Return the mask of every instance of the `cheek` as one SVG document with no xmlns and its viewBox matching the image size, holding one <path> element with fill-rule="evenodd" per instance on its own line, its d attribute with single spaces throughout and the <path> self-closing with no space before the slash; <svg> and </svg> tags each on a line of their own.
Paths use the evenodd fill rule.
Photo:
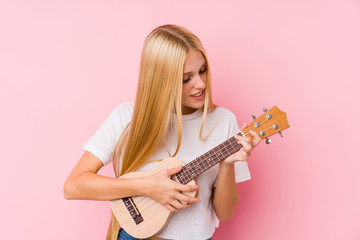
<svg viewBox="0 0 360 240">
<path fill-rule="evenodd" d="M 203 75 L 202 73 L 201 78 L 204 83 L 206 83 L 207 77 L 206 73 L 204 74 Z"/>
<path fill-rule="evenodd" d="M 184 99 L 186 91 L 186 87 L 187 86 L 183 85 L 182 90 L 182 101 L 184 101 Z"/>
<path fill-rule="evenodd" d="M 185 83 L 182 88 L 182 97 L 186 96 L 189 91 L 189 88 Z"/>
</svg>

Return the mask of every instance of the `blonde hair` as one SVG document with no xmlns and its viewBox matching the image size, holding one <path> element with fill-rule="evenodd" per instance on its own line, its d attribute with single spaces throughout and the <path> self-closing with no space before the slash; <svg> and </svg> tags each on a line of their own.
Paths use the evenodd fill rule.
<svg viewBox="0 0 360 240">
<path fill-rule="evenodd" d="M 114 169 L 116 178 L 126 173 L 131 172 L 144 165 L 149 157 L 160 147 L 164 146 L 167 134 L 172 122 L 172 115 L 176 114 L 177 124 L 177 147 L 175 153 L 171 156 L 175 156 L 179 150 L 182 136 L 182 105 L 181 101 L 182 97 L 183 71 L 184 64 L 187 54 L 191 48 L 200 51 L 205 59 L 205 63 L 207 66 L 207 76 L 205 92 L 205 103 L 201 110 L 203 114 L 201 128 L 199 134 L 200 139 L 204 140 L 202 133 L 203 127 L 207 112 L 211 112 L 215 107 L 212 102 L 211 91 L 210 70 L 205 51 L 199 39 L 192 33 L 186 29 L 175 25 L 163 25 L 153 30 L 146 39 L 143 47 L 140 68 L 137 91 L 132 120 L 131 121 L 119 139 L 115 148 L 113 159 Z M 118 232 L 120 227 L 113 215 L 112 220 L 110 225 L 107 239 L 116 240 Z"/>
</svg>

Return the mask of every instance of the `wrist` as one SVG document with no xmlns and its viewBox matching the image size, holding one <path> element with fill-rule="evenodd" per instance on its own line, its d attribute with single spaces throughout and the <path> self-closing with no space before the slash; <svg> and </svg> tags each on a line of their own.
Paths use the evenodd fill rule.
<svg viewBox="0 0 360 240">
<path fill-rule="evenodd" d="M 141 196 L 148 196 L 148 190 L 150 189 L 149 182 L 151 180 L 146 178 L 148 177 L 141 177 L 143 178 L 138 178 L 134 179 L 135 181 L 134 185 L 135 184 L 134 188 L 136 193 L 136 195 Z"/>
<path fill-rule="evenodd" d="M 119 190 L 123 189 L 122 191 L 122 195 L 124 194 L 127 196 L 147 196 L 148 192 L 147 191 L 149 188 L 149 183 L 148 179 L 145 178 L 147 177 L 143 177 L 139 178 L 131 178 L 125 179 L 127 178 L 120 179 L 118 180 L 123 181 L 123 182 L 119 184 L 125 187 L 119 189 Z"/>
<path fill-rule="evenodd" d="M 235 171 L 234 162 L 228 163 L 227 163 L 223 161 L 219 165 L 219 174 L 222 176 L 226 176 L 228 177 L 233 176 Z"/>
<path fill-rule="evenodd" d="M 234 168 L 234 162 L 229 162 L 225 160 L 223 162 L 222 160 L 219 164 L 219 167 L 224 168 Z"/>
</svg>

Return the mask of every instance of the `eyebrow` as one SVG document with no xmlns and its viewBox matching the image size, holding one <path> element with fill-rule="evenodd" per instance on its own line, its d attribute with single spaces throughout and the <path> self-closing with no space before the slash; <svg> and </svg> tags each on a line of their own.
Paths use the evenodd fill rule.
<svg viewBox="0 0 360 240">
<path fill-rule="evenodd" d="M 184 73 L 183 76 L 186 75 L 188 75 L 192 73 L 193 72 L 186 72 L 188 73 Z M 204 61 L 204 63 L 200 66 L 203 67 L 206 63 L 206 61 Z"/>
</svg>

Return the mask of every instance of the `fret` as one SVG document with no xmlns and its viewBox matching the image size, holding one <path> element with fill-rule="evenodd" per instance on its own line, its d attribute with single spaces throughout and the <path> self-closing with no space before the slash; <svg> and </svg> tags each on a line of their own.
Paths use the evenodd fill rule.
<svg viewBox="0 0 360 240">
<path fill-rule="evenodd" d="M 208 151 L 208 152 L 210 156 L 213 156 L 214 155 L 216 151 L 214 150 L 215 148 L 212 149 Z"/>
<path fill-rule="evenodd" d="M 231 154 L 227 148 L 227 146 L 225 146 L 225 151 L 226 149 L 227 155 L 229 155 L 230 157 Z"/>
<path fill-rule="evenodd" d="M 221 157 L 220 159 L 214 150 L 213 153 L 214 154 L 212 154 L 214 159 L 216 160 L 214 161 L 220 162 L 221 161 Z"/>
<path fill-rule="evenodd" d="M 178 173 L 174 175 L 176 176 L 172 177 L 173 181 L 174 180 L 179 182 L 183 184 L 183 176 L 181 172 L 182 170 Z"/>
<path fill-rule="evenodd" d="M 183 174 L 187 175 L 191 175 L 191 169 L 192 168 L 188 167 L 184 170 Z"/>
<path fill-rule="evenodd" d="M 200 165 L 201 161 L 198 160 L 198 157 L 194 162 L 194 166 L 193 166 L 195 174 L 198 175 L 199 175 L 199 174 L 201 171 L 201 166 Z"/>
<path fill-rule="evenodd" d="M 238 144 L 234 141 L 231 140 L 233 139 L 229 139 L 230 141 L 230 145 L 235 152 L 237 151 L 236 145 L 237 147 Z M 233 145 L 236 144 L 235 146 Z"/>
<path fill-rule="evenodd" d="M 229 156 L 236 152 L 236 148 L 235 150 L 232 144 L 232 141 L 230 139 L 226 142 L 228 142 L 227 147 L 227 151 L 229 152 Z"/>
<path fill-rule="evenodd" d="M 195 165 L 194 163 L 193 170 L 194 168 L 194 173 L 197 175 L 199 175 L 199 173 L 201 170 L 201 169 L 197 163 Z"/>
<path fill-rule="evenodd" d="M 230 144 L 232 148 L 233 148 L 235 152 L 239 150 L 241 147 L 242 146 L 238 144 L 236 139 L 234 137 L 230 139 L 229 140 Z"/>
<path fill-rule="evenodd" d="M 224 152 L 226 156 L 230 156 L 231 154 L 231 152 L 230 154 L 227 148 L 227 145 L 225 144 L 226 142 L 223 143 L 223 149 L 226 150 L 222 152 Z M 226 152 L 225 153 L 225 151 L 226 151 Z M 226 158 L 226 157 L 225 156 L 225 158 Z"/>
<path fill-rule="evenodd" d="M 202 160 L 206 160 L 207 163 L 208 161 L 212 159 L 210 159 L 211 157 L 210 151 L 212 150 L 209 151 L 205 153 L 201 156 L 199 158 L 201 159 L 202 157 Z"/>
</svg>

